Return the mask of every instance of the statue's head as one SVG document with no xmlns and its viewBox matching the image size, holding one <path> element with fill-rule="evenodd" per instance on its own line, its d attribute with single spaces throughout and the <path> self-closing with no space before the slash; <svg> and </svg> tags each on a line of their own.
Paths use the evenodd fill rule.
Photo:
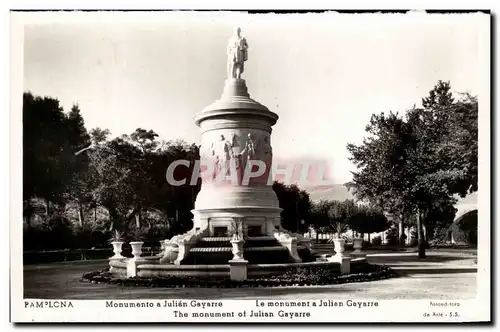
<svg viewBox="0 0 500 332">
<path fill-rule="evenodd" d="M 252 135 L 250 132 L 248 135 L 249 140 L 250 139 L 252 139 Z"/>
<path fill-rule="evenodd" d="M 221 141 L 225 140 L 225 139 L 224 135 L 220 135 Z"/>
<path fill-rule="evenodd" d="M 237 27 L 236 30 L 236 35 L 239 36 L 240 36 L 241 31 L 240 27 Z"/>
</svg>

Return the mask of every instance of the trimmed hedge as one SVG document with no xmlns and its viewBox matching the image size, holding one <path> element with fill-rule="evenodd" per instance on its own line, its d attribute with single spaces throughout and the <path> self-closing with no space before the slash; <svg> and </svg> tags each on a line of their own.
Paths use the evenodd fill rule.
<svg viewBox="0 0 500 332">
<path fill-rule="evenodd" d="M 34 264 L 49 263 L 67 261 L 81 261 L 88 260 L 107 259 L 114 255 L 112 248 L 98 248 L 94 249 L 70 249 L 62 250 L 40 251 L 27 251 L 23 252 L 23 264 Z M 159 253 L 159 248 L 143 247 L 143 256 L 150 256 Z M 122 255 L 126 257 L 132 257 L 130 245 L 123 245 Z"/>
<path fill-rule="evenodd" d="M 176 288 L 224 288 L 247 287 L 268 287 L 291 286 L 302 286 L 325 285 L 371 281 L 385 279 L 397 276 L 395 272 L 387 266 L 383 266 L 364 263 L 354 265 L 354 273 L 347 275 L 339 275 L 337 271 L 332 271 L 330 268 L 322 266 L 318 267 L 308 267 L 292 268 L 283 273 L 272 276 L 251 278 L 243 281 L 233 281 L 229 279 L 212 279 L 188 276 L 151 277 L 118 278 L 112 276 L 108 269 L 87 273 L 83 275 L 82 281 L 94 283 L 105 283 L 123 286 L 153 287 Z"/>
</svg>

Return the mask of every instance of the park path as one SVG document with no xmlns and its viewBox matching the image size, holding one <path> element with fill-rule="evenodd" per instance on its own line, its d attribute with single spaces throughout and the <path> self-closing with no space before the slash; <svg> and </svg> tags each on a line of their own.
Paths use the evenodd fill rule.
<svg viewBox="0 0 500 332">
<path fill-rule="evenodd" d="M 25 298 L 63 299 L 167 299 L 171 298 L 204 299 L 278 299 L 282 300 L 301 299 L 375 299 L 379 300 L 396 299 L 465 299 L 474 298 L 476 294 L 475 255 L 452 252 L 437 252 L 430 252 L 426 261 L 418 260 L 415 253 L 401 253 L 391 254 L 369 253 L 367 258 L 370 262 L 388 265 L 394 268 L 400 277 L 376 281 L 325 286 L 261 288 L 237 288 L 229 289 L 207 288 L 164 288 L 122 287 L 114 285 L 81 283 L 82 273 L 107 268 L 107 261 L 93 261 L 69 262 L 24 266 L 24 288 Z"/>
</svg>

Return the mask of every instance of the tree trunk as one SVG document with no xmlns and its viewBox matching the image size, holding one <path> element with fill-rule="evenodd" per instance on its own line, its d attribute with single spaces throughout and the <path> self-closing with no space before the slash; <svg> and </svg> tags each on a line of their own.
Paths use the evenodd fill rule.
<svg viewBox="0 0 500 332">
<path fill-rule="evenodd" d="M 78 204 L 78 213 L 79 225 L 82 227 L 84 224 L 84 217 L 83 208 L 81 204 Z"/>
<path fill-rule="evenodd" d="M 371 243 L 371 241 L 370 237 L 371 233 L 368 233 L 367 239 L 368 243 Z"/>
<path fill-rule="evenodd" d="M 50 221 L 49 220 L 50 214 L 50 202 L 47 198 L 45 201 L 46 205 L 45 208 L 46 206 L 46 222 Z"/>
<path fill-rule="evenodd" d="M 426 223 L 422 223 L 423 236 L 425 248 L 429 247 L 428 246 L 427 228 L 425 224 Z"/>
<path fill-rule="evenodd" d="M 31 221 L 33 213 L 33 209 L 31 205 L 30 201 L 28 198 L 26 208 L 24 212 L 24 220 L 27 226 L 27 227 L 31 227 Z"/>
<path fill-rule="evenodd" d="M 23 217 L 24 221 L 24 225 L 25 223 L 28 228 L 31 227 L 31 223 L 30 216 L 26 214 Z"/>
<path fill-rule="evenodd" d="M 426 258 L 425 247 L 425 237 L 424 233 L 422 216 L 419 209 L 417 211 L 417 222 L 418 242 L 418 257 L 421 258 Z"/>
<path fill-rule="evenodd" d="M 319 242 L 319 230 L 316 230 L 316 244 L 320 243 Z"/>
<path fill-rule="evenodd" d="M 97 223 L 97 205 L 94 209 L 94 227 Z"/>
<path fill-rule="evenodd" d="M 114 208 L 112 209 L 108 208 L 110 219 L 110 226 L 109 231 L 111 232 L 114 230 L 117 223 L 116 221 L 118 220 L 118 214 Z"/>
<path fill-rule="evenodd" d="M 140 216 L 138 210 L 135 215 L 135 220 L 136 228 L 139 229 L 140 229 L 141 225 L 140 220 Z"/>
<path fill-rule="evenodd" d="M 404 221 L 403 214 L 401 214 L 399 218 L 399 235 L 398 242 L 400 247 L 404 247 L 405 246 L 404 235 Z"/>
</svg>

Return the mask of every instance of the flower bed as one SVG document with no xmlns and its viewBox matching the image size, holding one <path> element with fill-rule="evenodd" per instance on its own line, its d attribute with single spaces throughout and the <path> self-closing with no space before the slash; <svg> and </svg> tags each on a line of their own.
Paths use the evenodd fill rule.
<svg viewBox="0 0 500 332">
<path fill-rule="evenodd" d="M 175 288 L 220 288 L 253 287 L 306 286 L 340 284 L 345 283 L 371 281 L 390 278 L 396 276 L 395 272 L 389 267 L 365 263 L 356 265 L 354 273 L 347 275 L 339 275 L 336 270 L 332 270 L 327 267 L 307 267 L 291 268 L 283 273 L 264 277 L 258 277 L 241 281 L 234 281 L 227 279 L 214 279 L 186 276 L 178 276 L 146 278 L 140 277 L 120 279 L 112 276 L 108 270 L 90 272 L 83 275 L 82 281 L 94 283 L 106 283 L 124 286 L 156 287 Z"/>
</svg>

